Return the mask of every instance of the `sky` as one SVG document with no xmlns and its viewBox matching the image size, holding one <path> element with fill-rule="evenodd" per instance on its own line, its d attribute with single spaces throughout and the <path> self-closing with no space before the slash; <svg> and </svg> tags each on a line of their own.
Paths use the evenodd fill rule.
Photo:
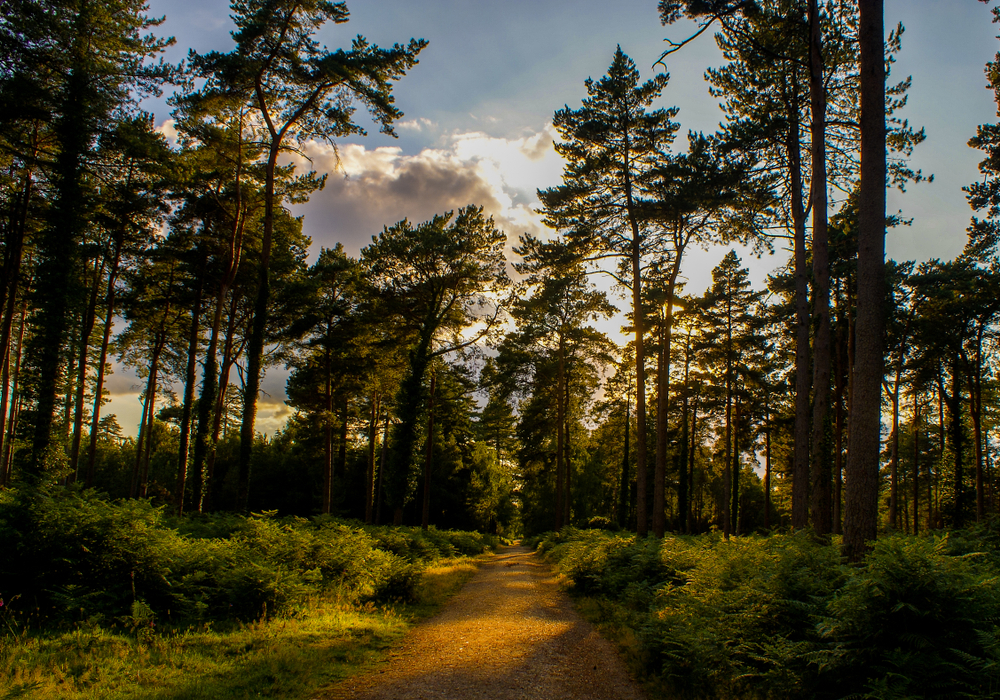
<svg viewBox="0 0 1000 700">
<path fill-rule="evenodd" d="M 665 48 L 664 37 L 680 40 L 692 34 L 692 23 L 660 26 L 655 0 L 503 0 L 348 0 L 350 22 L 323 28 L 318 39 L 332 49 L 347 45 L 358 34 L 383 47 L 421 37 L 429 42 L 418 63 L 393 89 L 397 105 L 404 113 L 393 138 L 369 129 L 368 135 L 349 138 L 335 144 L 311 143 L 304 150 L 314 170 L 330 173 L 326 187 L 297 209 L 316 252 L 339 242 L 353 256 L 386 226 L 407 217 L 414 223 L 472 203 L 483 206 L 514 244 L 521 233 L 543 234 L 536 190 L 560 184 L 562 162 L 553 149 L 552 114 L 566 105 L 576 109 L 585 95 L 584 79 L 604 76 L 618 46 L 636 62 L 644 81 L 663 68 L 653 66 Z M 901 22 L 905 27 L 902 49 L 890 75 L 890 83 L 913 76 L 904 117 L 928 135 L 910 161 L 934 181 L 909 186 L 906 193 L 889 192 L 889 209 L 913 221 L 888 233 L 887 255 L 898 260 L 949 259 L 960 253 L 971 213 L 960 188 L 977 179 L 980 154 L 966 145 L 979 124 L 997 121 L 997 109 L 982 70 L 1000 48 L 988 6 L 976 0 L 885 0 L 886 30 Z M 704 82 L 704 70 L 724 62 L 709 31 L 667 60 L 668 84 L 657 106 L 678 106 L 681 131 L 715 132 L 723 115 Z M 230 10 L 225 0 L 149 0 L 150 15 L 166 17 L 156 33 L 177 38 L 165 57 L 174 63 L 186 57 L 189 48 L 200 52 L 232 50 Z M 110 383 L 112 407 L 126 433 L 134 435 L 139 416 L 139 380 L 125 368 L 116 367 Z M 286 371 L 276 367 L 264 378 L 258 428 L 270 432 L 281 426 L 290 411 L 283 403 Z M 710 283 L 711 273 L 729 247 L 695 251 L 684 266 L 688 292 L 700 293 Z M 739 251 L 758 286 L 786 257 L 782 250 L 758 260 L 748 251 Z M 170 108 L 164 98 L 148 100 L 143 106 L 169 135 Z"/>
</svg>

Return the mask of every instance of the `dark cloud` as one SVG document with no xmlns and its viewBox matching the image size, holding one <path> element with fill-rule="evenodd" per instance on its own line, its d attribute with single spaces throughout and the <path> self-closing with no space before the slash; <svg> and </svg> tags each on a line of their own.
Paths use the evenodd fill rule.
<svg viewBox="0 0 1000 700">
<path fill-rule="evenodd" d="M 329 247 L 338 242 L 342 243 L 351 255 L 355 255 L 383 229 L 405 218 L 417 223 L 430 219 L 436 214 L 473 204 L 483 207 L 497 218 L 500 228 L 506 204 L 501 201 L 494 187 L 484 179 L 473 162 L 459 160 L 437 152 L 425 152 L 417 156 L 387 158 L 383 152 L 351 152 L 343 154 L 348 175 L 336 167 L 332 154 L 322 157 L 313 156 L 313 167 L 331 172 L 324 190 L 313 195 L 310 202 L 297 208 L 297 213 L 304 216 L 304 229 L 317 246 Z"/>
</svg>

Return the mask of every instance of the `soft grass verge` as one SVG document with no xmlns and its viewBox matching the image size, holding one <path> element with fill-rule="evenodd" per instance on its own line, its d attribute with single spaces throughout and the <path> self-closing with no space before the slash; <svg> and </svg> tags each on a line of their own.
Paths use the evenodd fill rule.
<svg viewBox="0 0 1000 700">
<path fill-rule="evenodd" d="M 205 627 L 156 631 L 148 627 L 130 631 L 83 625 L 64 633 L 25 633 L 0 637 L 0 700 L 15 698 L 46 700 L 232 700 L 248 698 L 303 699 L 322 696 L 325 689 L 383 659 L 386 651 L 417 622 L 435 613 L 476 571 L 478 560 L 463 557 L 435 562 L 425 569 L 418 584 L 415 604 L 351 606 L 333 598 L 311 600 L 295 613 L 280 618 L 217 628 Z"/>
</svg>

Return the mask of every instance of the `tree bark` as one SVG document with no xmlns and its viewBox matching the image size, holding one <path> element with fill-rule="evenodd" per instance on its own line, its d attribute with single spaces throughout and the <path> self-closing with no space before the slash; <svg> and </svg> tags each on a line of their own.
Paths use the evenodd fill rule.
<svg viewBox="0 0 1000 700">
<path fill-rule="evenodd" d="M 888 516 L 890 529 L 898 529 L 898 479 L 899 457 L 899 391 L 900 375 L 898 367 L 892 394 L 892 422 L 890 468 L 890 494 Z"/>
<path fill-rule="evenodd" d="M 390 418 L 389 411 L 386 409 L 384 421 L 382 447 L 379 466 L 376 492 L 375 497 L 375 525 L 381 525 L 382 519 L 383 483 L 386 465 L 386 460 L 389 444 L 389 428 Z"/>
<path fill-rule="evenodd" d="M 625 530 L 628 526 L 630 479 L 629 458 L 630 442 L 629 444 L 630 415 L 630 394 L 627 388 L 626 395 L 626 404 L 624 434 L 624 456 L 622 462 L 621 476 L 619 486 L 619 526 Z"/>
<path fill-rule="evenodd" d="M 961 372 L 959 355 L 957 353 L 952 360 L 951 378 L 952 382 L 952 393 L 948 402 L 950 415 L 952 438 L 952 444 L 954 455 L 954 500 L 953 523 L 954 527 L 961 527 L 964 523 L 965 510 L 964 495 L 964 433 L 961 409 L 962 405 L 961 394 Z"/>
<path fill-rule="evenodd" d="M 117 289 L 117 281 L 119 273 L 123 243 L 124 232 L 120 232 L 115 241 L 114 255 L 108 278 L 108 284 L 105 302 L 105 314 L 100 357 L 97 366 L 96 384 L 89 439 L 86 484 L 88 488 L 92 486 L 95 478 L 97 444 L 103 396 L 106 365 L 113 323 Z"/>
<path fill-rule="evenodd" d="M 84 405 L 90 343 L 90 339 L 96 320 L 98 293 L 105 266 L 103 261 L 99 265 L 95 260 L 95 274 L 87 306 L 84 315 L 79 348 L 76 394 L 74 404 L 73 428 L 70 458 L 71 480 L 76 481 L 79 477 L 79 460 L 84 418 Z"/>
<path fill-rule="evenodd" d="M 199 269 L 198 279 L 189 332 L 187 359 L 178 451 L 178 473 L 175 494 L 175 506 L 178 517 L 183 514 L 184 498 L 186 486 L 191 428 L 191 418 L 195 391 L 198 347 L 200 335 L 200 319 L 204 281 L 204 269 Z"/>
<path fill-rule="evenodd" d="M 563 496 L 565 455 L 564 430 L 565 417 L 564 394 L 563 388 L 565 381 L 565 339 L 560 332 L 558 351 L 558 360 L 556 395 L 557 411 L 556 430 L 557 434 L 556 461 L 556 476 L 554 506 L 554 530 L 559 531 L 563 526 Z"/>
<path fill-rule="evenodd" d="M 12 334 L 24 251 L 24 242 L 32 190 L 34 165 L 38 148 L 38 129 L 36 124 L 33 135 L 33 146 L 29 164 L 25 169 L 23 185 L 19 190 L 15 209 L 17 213 L 16 220 L 11 223 L 10 229 L 12 233 L 4 247 L 3 282 L 0 286 L 0 308 L 3 314 L 0 318 L 0 363 L 3 367 L 2 392 L 0 399 L 0 486 L 6 485 L 6 464 L 4 460 L 7 445 L 6 436 L 7 419 L 9 411 L 9 387 L 8 382 L 10 374 Z M 27 289 L 21 295 L 27 298 Z"/>
<path fill-rule="evenodd" d="M 697 423 L 700 395 L 696 393 L 693 401 L 691 420 L 691 432 L 690 437 L 691 443 L 689 457 L 689 481 L 691 485 L 692 494 L 694 491 L 694 481 L 697 442 Z M 696 522 L 693 515 L 693 508 L 691 508 L 688 515 L 687 532 L 690 534 L 695 534 L 695 526 Z"/>
<path fill-rule="evenodd" d="M 688 533 L 689 503 L 688 457 L 689 427 L 689 408 L 691 349 L 691 336 L 690 331 L 686 337 L 683 394 L 681 413 L 681 447 L 678 462 L 678 530 L 683 533 Z"/>
<path fill-rule="evenodd" d="M 636 420 L 637 424 L 636 435 L 636 490 L 637 494 L 636 511 L 636 531 L 639 538 L 647 537 L 649 523 L 647 504 L 647 455 L 645 350 L 644 339 L 645 333 L 642 310 L 641 282 L 642 278 L 641 252 L 641 238 L 632 195 L 632 185 L 630 173 L 631 163 L 626 155 L 625 172 L 625 188 L 627 212 L 632 234 L 630 256 L 632 279 L 632 300 L 636 363 Z M 626 138 L 626 152 L 628 147 Z"/>
<path fill-rule="evenodd" d="M 17 338 L 17 352 L 15 358 L 14 369 L 11 379 L 11 393 L 9 417 L 6 427 L 6 433 L 3 437 L 3 450 L 0 454 L 0 484 L 5 488 L 10 486 L 12 471 L 13 442 L 17 427 L 21 401 L 20 380 L 20 373 L 24 342 L 24 333 L 26 325 L 27 307 L 27 298 L 22 300 L 22 307 Z"/>
<path fill-rule="evenodd" d="M 71 301 L 78 293 L 76 281 L 79 244 L 86 222 L 88 209 L 84 187 L 85 158 L 90 148 L 94 122 L 90 114 L 90 77 L 86 68 L 87 42 L 80 38 L 70 50 L 81 61 L 70 70 L 61 104 L 62 115 L 55 125 L 56 140 L 59 146 L 52 174 L 53 202 L 49 218 L 38 240 L 38 282 L 35 288 L 35 305 L 38 310 L 34 320 L 30 351 L 27 355 L 37 378 L 32 393 L 34 407 L 30 457 L 26 464 L 26 475 L 34 480 L 40 478 L 47 464 L 56 412 L 58 390 L 62 374 L 62 353 L 67 334 Z"/>
<path fill-rule="evenodd" d="M 740 491 L 740 456 L 739 431 L 742 414 L 741 398 L 737 397 L 735 404 L 735 416 L 733 430 L 732 470 L 731 503 L 731 530 L 733 535 L 740 535 L 739 515 L 740 511 L 739 505 Z"/>
<path fill-rule="evenodd" d="M 570 395 L 570 373 L 567 367 L 564 382 L 564 419 L 563 430 L 565 431 L 564 448 L 565 480 L 564 509 L 563 521 L 567 527 L 572 525 L 571 514 L 571 499 L 572 465 L 570 439 L 570 421 L 569 417 Z"/>
<path fill-rule="evenodd" d="M 886 184 L 885 58 L 884 53 L 883 0 L 859 0 L 860 20 L 859 28 L 861 104 L 861 180 L 859 194 L 859 250 L 857 268 L 858 287 L 855 343 L 856 347 L 849 429 L 844 538 L 844 553 L 850 561 L 858 562 L 863 558 L 869 543 L 877 537 L 881 389 L 884 364 L 884 320 L 885 286 L 884 255 Z"/>
<path fill-rule="evenodd" d="M 831 502 L 831 474 L 828 412 L 830 387 L 831 341 L 829 262 L 827 225 L 826 120 L 827 106 L 820 20 L 817 0 L 809 0 L 810 50 L 810 77 L 812 161 L 811 193 L 813 222 L 812 241 L 813 273 L 813 316 L 816 326 L 813 347 L 813 415 L 811 439 L 810 469 L 812 478 L 812 522 L 815 532 L 822 537 L 832 531 Z"/>
<path fill-rule="evenodd" d="M 157 384 L 156 378 L 159 360 L 165 338 L 162 332 L 156 335 L 152 354 L 145 393 L 143 409 L 136 449 L 136 453 L 133 467 L 132 484 L 130 490 L 130 498 L 138 498 L 142 491 L 142 469 L 144 453 L 144 447 L 151 438 L 150 434 L 153 423 L 152 415 L 155 408 L 155 396 Z"/>
<path fill-rule="evenodd" d="M 203 366 L 201 389 L 199 397 L 194 449 L 193 467 L 195 482 L 195 510 L 200 513 L 206 508 L 206 500 L 210 501 L 210 493 L 213 486 L 211 476 L 206 473 L 205 464 L 212 447 L 210 440 L 210 423 L 212 419 L 213 409 L 216 405 L 218 389 L 217 382 L 218 369 L 217 358 L 219 333 L 221 329 L 222 317 L 228 287 L 225 280 L 220 285 L 216 295 L 215 309 Z"/>
<path fill-rule="evenodd" d="M 764 520 L 764 526 L 765 530 L 770 529 L 771 495 L 771 435 L 770 412 L 768 408 L 765 419 L 767 426 L 765 432 L 765 474 L 764 481 L 765 497 Z"/>
<path fill-rule="evenodd" d="M 431 478 L 434 442 L 435 393 L 436 389 L 436 373 L 432 372 L 431 376 L 430 391 L 428 402 L 428 426 L 424 472 L 424 480 L 421 528 L 426 531 L 429 527 L 430 513 Z"/>
<path fill-rule="evenodd" d="M 331 504 L 334 460 L 333 459 L 333 401 L 330 335 L 331 319 L 327 320 L 327 340 L 324 350 L 324 376 L 325 381 L 323 429 L 324 460 L 322 502 L 322 514 L 330 514 Z"/>
<path fill-rule="evenodd" d="M 378 420 L 380 409 L 379 395 L 374 391 L 371 400 L 371 411 L 369 429 L 369 442 L 367 471 L 365 481 L 365 524 L 373 524 L 373 509 L 375 478 L 375 456 L 377 444 Z"/>
<path fill-rule="evenodd" d="M 919 459 L 920 455 L 919 438 L 919 427 L 920 415 L 918 399 L 919 393 L 915 386 L 913 389 L 913 441 L 914 445 L 913 460 L 913 482 L 912 486 L 913 504 L 913 534 L 916 535 L 919 531 Z"/>
<path fill-rule="evenodd" d="M 795 309 L 795 409 L 793 443 L 792 500 L 792 526 L 796 529 L 805 528 L 808 524 L 809 488 L 809 420 L 811 380 L 810 371 L 810 320 L 806 239 L 806 215 L 802 199 L 802 178 L 798 84 L 793 72 L 792 96 L 785 101 L 789 124 L 786 147 L 789 165 L 790 191 L 794 244 Z"/>
</svg>

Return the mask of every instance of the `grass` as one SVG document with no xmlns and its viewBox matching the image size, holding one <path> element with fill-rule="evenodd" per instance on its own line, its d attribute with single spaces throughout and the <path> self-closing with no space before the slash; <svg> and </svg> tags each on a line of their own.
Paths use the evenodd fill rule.
<svg viewBox="0 0 1000 700">
<path fill-rule="evenodd" d="M 0 637 L 0 700 L 20 698 L 43 700 L 232 700 L 248 698 L 302 699 L 315 697 L 325 689 L 381 660 L 387 650 L 416 623 L 437 611 L 476 571 L 476 560 L 464 557 L 432 563 L 422 574 L 414 604 L 352 606 L 333 598 L 313 599 L 294 612 L 280 618 L 219 627 L 156 630 L 149 626 L 104 627 L 82 623 L 75 629 L 61 633 L 24 631 Z"/>
</svg>

